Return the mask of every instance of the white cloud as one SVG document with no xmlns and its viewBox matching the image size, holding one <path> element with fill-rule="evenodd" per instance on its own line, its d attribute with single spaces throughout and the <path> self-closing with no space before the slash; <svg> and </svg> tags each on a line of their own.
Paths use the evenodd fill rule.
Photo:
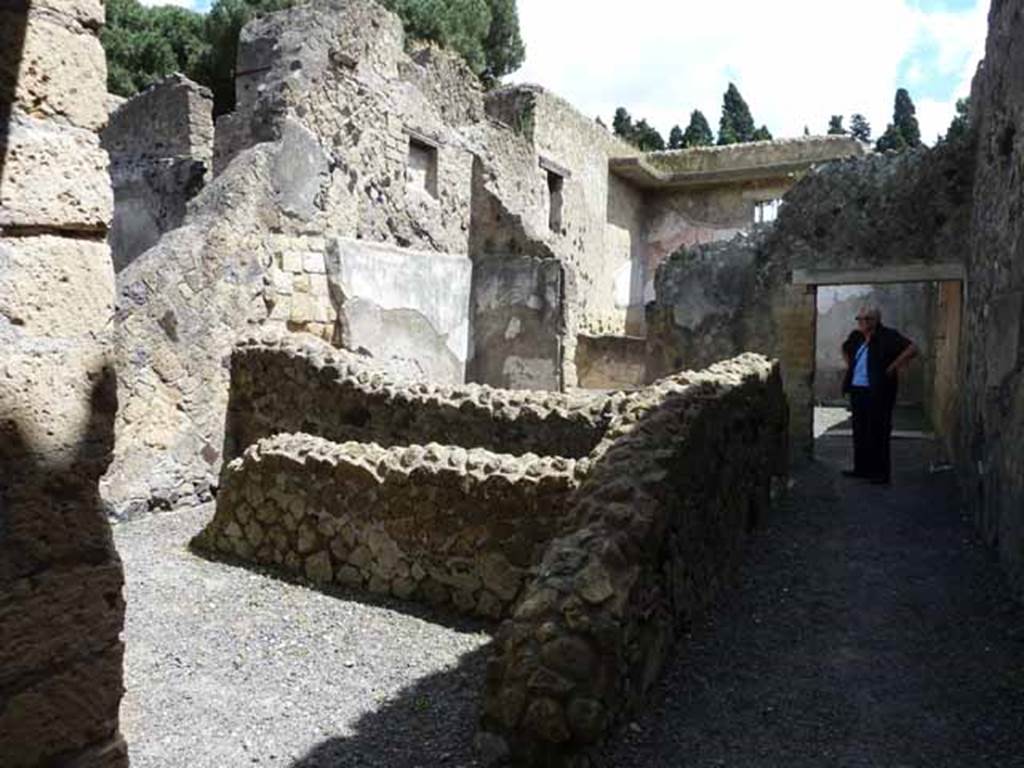
<svg viewBox="0 0 1024 768">
<path fill-rule="evenodd" d="M 909 72 L 907 79 L 920 83 L 939 77 L 957 84 L 950 99 L 917 98 L 923 137 L 930 141 L 950 123 L 956 96 L 967 94 L 976 63 L 983 55 L 987 0 L 979 0 L 976 10 L 958 13 L 920 11 L 893 0 L 778 0 L 774 2 L 706 3 L 654 0 L 624 4 L 619 0 L 519 0 L 520 21 L 527 47 L 526 65 L 509 80 L 539 83 L 572 101 L 577 107 L 608 122 L 616 106 L 626 106 L 635 118 L 646 117 L 665 134 L 674 123 L 685 125 L 691 109 L 700 108 L 716 128 L 723 91 L 730 80 L 736 82 L 759 123 L 766 123 L 776 136 L 800 135 L 807 124 L 813 132 L 824 132 L 831 114 L 865 113 L 878 136 L 890 119 L 902 61 L 924 40 L 937 51 L 917 67 L 937 70 Z"/>
</svg>

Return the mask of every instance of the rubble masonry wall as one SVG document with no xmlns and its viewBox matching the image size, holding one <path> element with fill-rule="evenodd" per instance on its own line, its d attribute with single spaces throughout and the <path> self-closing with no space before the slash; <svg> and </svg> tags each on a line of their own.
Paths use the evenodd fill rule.
<svg viewBox="0 0 1024 768">
<path fill-rule="evenodd" d="M 106 121 L 106 64 L 98 33 L 105 17 L 100 1 L 6 3 L 0 11 L 0 345 L 3 349 L 0 380 L 0 749 L 3 765 L 15 768 L 55 765 L 122 768 L 129 763 L 117 719 L 122 690 L 123 572 L 96 487 L 111 458 L 117 395 L 111 364 L 111 320 L 115 278 L 105 240 L 113 206 L 105 156 L 96 133 Z"/>
<path fill-rule="evenodd" d="M 568 765 L 575 754 L 599 743 L 614 723 L 637 708 L 655 682 L 675 640 L 727 582 L 738 561 L 744 540 L 768 509 L 772 476 L 784 473 L 786 405 L 778 368 L 759 356 L 745 355 L 702 372 L 681 374 L 651 388 L 631 401 L 631 406 L 591 457 L 594 463 L 571 499 L 568 513 L 580 527 L 550 544 L 529 586 L 497 633 L 487 675 L 481 728 L 523 764 Z"/>
</svg>

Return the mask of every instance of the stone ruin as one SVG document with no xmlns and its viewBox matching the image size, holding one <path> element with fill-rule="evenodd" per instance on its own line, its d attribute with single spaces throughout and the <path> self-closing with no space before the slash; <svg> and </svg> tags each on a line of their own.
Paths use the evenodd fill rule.
<svg viewBox="0 0 1024 768">
<path fill-rule="evenodd" d="M 697 373 L 676 374 L 632 393 L 572 395 L 407 383 L 362 358 L 311 339 L 267 337 L 244 340 L 233 351 L 225 459 L 215 516 L 192 544 L 215 554 L 275 568 L 323 586 L 332 584 L 506 621 L 498 633 L 488 675 L 481 737 L 489 748 L 533 764 L 598 744 L 618 718 L 636 708 L 657 678 L 673 639 L 730 579 L 748 532 L 767 514 L 774 483 L 786 474 L 787 411 L 778 368 L 763 357 L 747 354 Z"/>
<path fill-rule="evenodd" d="M 0 6 L 0 597 L 0 763 L 9 767 L 55 765 L 121 768 L 129 763 L 117 720 L 122 688 L 123 573 L 96 484 L 112 459 L 117 402 L 111 317 L 114 294 L 114 273 L 106 238 L 114 204 L 98 132 L 106 120 L 105 58 L 97 33 L 104 20 L 101 2 L 41 0 Z"/>
<path fill-rule="evenodd" d="M 131 99 L 117 104 L 101 134 L 101 141 L 110 158 L 110 177 L 114 195 L 114 214 L 110 229 L 109 240 L 115 271 L 120 271 L 138 256 L 156 244 L 163 234 L 180 226 L 184 220 L 188 201 L 199 192 L 212 172 L 214 128 L 212 114 L 213 100 L 209 90 L 180 75 L 171 75 Z"/>
<path fill-rule="evenodd" d="M 206 501 L 219 473 L 228 387 L 227 358 L 235 340 L 255 326 L 309 333 L 342 348 L 365 351 L 408 378 L 449 384 L 480 383 L 502 388 L 564 391 L 578 386 L 639 388 L 653 381 L 643 361 L 644 304 L 652 298 L 655 266 L 680 245 L 725 238 L 752 226 L 815 163 L 865 152 L 853 139 L 825 137 L 643 156 L 558 98 L 534 86 L 507 86 L 485 93 L 460 59 L 434 47 L 406 47 L 400 20 L 369 0 L 320 0 L 256 20 L 243 30 L 239 46 L 237 110 L 218 119 L 213 142 L 214 177 L 189 203 L 183 223 L 123 269 L 118 278 L 118 371 L 125 404 L 119 415 L 117 456 L 105 483 L 105 495 L 120 516 Z M 115 117 L 158 98 L 184 103 L 186 86 L 174 80 L 121 105 Z M 196 144 L 181 140 L 181 157 L 197 157 Z M 116 131 L 126 151 L 144 142 Z M 152 107 L 156 122 L 164 128 L 168 109 Z M 188 97 L 190 111 L 199 102 L 193 88 Z"/>
<path fill-rule="evenodd" d="M 551 94 L 530 85 L 484 91 L 459 59 L 434 47 L 407 46 L 398 19 L 369 0 L 317 0 L 248 24 L 239 43 L 237 110 L 210 127 L 204 91 L 175 77 L 106 114 L 100 0 L 42 1 L 0 9 L 0 326 L 7 386 L 0 387 L 0 638 L 0 751 L 15 764 L 126 765 L 116 717 L 121 685 L 122 575 L 103 509 L 125 516 L 217 499 L 216 513 L 195 543 L 207 551 L 343 587 L 420 601 L 500 620 L 487 673 L 479 742 L 487 752 L 534 764 L 574 764 L 644 700 L 675 637 L 727 582 L 750 527 L 766 513 L 774 478 L 811 449 L 817 287 L 922 280 L 939 284 L 925 319 L 932 348 L 925 402 L 961 478 L 968 506 L 1018 587 L 1024 583 L 1024 328 L 1024 258 L 1020 228 L 1022 148 L 1021 18 L 1010 0 L 993 0 L 986 60 L 974 82 L 970 138 L 928 150 L 871 157 L 853 140 L 817 138 L 643 156 Z"/>
</svg>

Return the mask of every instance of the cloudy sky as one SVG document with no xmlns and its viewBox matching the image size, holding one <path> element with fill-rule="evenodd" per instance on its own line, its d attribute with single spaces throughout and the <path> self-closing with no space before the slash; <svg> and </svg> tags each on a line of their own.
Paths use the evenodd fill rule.
<svg viewBox="0 0 1024 768">
<path fill-rule="evenodd" d="M 540 84 L 571 100 L 580 110 L 609 121 L 616 107 L 622 104 L 637 119 L 645 117 L 665 134 L 677 122 L 684 127 L 693 108 L 702 109 L 716 129 L 722 95 L 729 81 L 735 82 L 750 105 L 755 118 L 778 136 L 801 135 L 806 124 L 813 133 L 824 132 L 831 114 L 865 113 L 877 136 L 891 118 L 894 91 L 899 85 L 908 88 L 917 106 L 924 139 L 930 142 L 948 126 L 957 97 L 966 95 L 978 61 L 983 57 L 988 0 L 718 0 L 518 0 L 521 26 L 527 47 L 526 65 L 509 79 Z M 210 0 L 177 0 L 176 4 L 204 9 Z"/>
</svg>

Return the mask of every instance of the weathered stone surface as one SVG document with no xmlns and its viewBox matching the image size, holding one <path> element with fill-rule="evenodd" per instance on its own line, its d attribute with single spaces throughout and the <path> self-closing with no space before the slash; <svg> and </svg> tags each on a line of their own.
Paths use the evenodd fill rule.
<svg viewBox="0 0 1024 768">
<path fill-rule="evenodd" d="M 36 119 L 60 122 L 94 131 L 106 124 L 106 64 L 104 52 L 99 40 L 85 25 L 95 28 L 103 22 L 103 6 L 98 0 L 73 0 L 69 2 L 46 1 L 42 3 L 32 2 L 31 23 L 25 29 L 20 22 L 23 11 L 0 9 L 0 92 L 13 95 L 13 108 L 18 112 Z"/>
<path fill-rule="evenodd" d="M 111 160 L 111 179 L 114 190 L 114 215 L 109 241 L 117 272 L 157 242 L 162 234 L 181 225 L 185 216 L 187 203 L 199 192 L 212 173 L 213 129 L 211 92 L 181 75 L 174 74 L 152 85 L 134 97 L 121 103 L 111 115 L 109 123 L 100 135 Z"/>
<path fill-rule="evenodd" d="M 325 261 L 328 289 L 332 295 L 345 297 L 338 310 L 336 339 L 348 348 L 362 347 L 393 370 L 410 378 L 455 385 L 464 382 L 469 328 L 468 312 L 472 264 L 465 254 L 437 254 L 343 238 L 332 238 L 328 243 Z"/>
<path fill-rule="evenodd" d="M 109 249 L 100 241 L 43 235 L 35 237 L 0 237 L 0 314 L 13 324 L 33 334 L 74 337 L 83 334 L 102 334 L 108 332 L 113 315 L 113 276 L 109 266 Z"/>
<path fill-rule="evenodd" d="M 253 548 L 272 541 L 275 562 L 300 564 L 299 573 L 316 584 L 333 579 L 349 587 L 363 587 L 365 574 L 369 591 L 437 604 L 450 603 L 463 612 L 496 618 L 507 611 L 518 594 L 529 566 L 538 560 L 545 543 L 566 530 L 571 521 L 564 513 L 568 495 L 577 484 L 575 461 L 555 457 L 513 456 L 435 444 L 383 448 L 373 443 L 336 443 L 304 434 L 281 434 L 257 442 L 224 468 L 215 517 L 194 543 L 215 553 L 236 554 L 240 515 L 251 487 L 273 483 L 276 489 L 263 505 L 301 511 L 295 529 L 278 525 L 256 531 L 252 520 L 244 531 Z M 316 529 L 325 525 L 325 519 L 344 526 L 345 533 L 328 548 L 307 556 L 318 544 Z M 523 567 L 512 567 L 505 555 L 511 552 L 526 552 Z"/>
<path fill-rule="evenodd" d="M 0 227 L 45 227 L 54 229 L 104 234 L 111 219 L 113 203 L 107 170 L 108 166 L 107 155 L 100 147 L 98 137 L 90 131 L 23 117 L 13 117 L 8 126 L 3 177 L 0 181 Z"/>
<path fill-rule="evenodd" d="M 985 61 L 974 81 L 971 100 L 975 174 L 969 250 L 964 349 L 966 379 L 960 387 L 959 461 L 966 503 L 987 539 L 996 543 L 1013 585 L 1024 595 L 1024 443 L 1024 299 L 1024 225 L 1020 213 L 1024 198 L 1020 170 L 1024 161 L 1024 84 L 1020 76 L 1024 62 L 1024 52 L 1017 42 L 1024 33 L 1024 19 L 1015 3 L 997 0 L 991 4 Z"/>
<path fill-rule="evenodd" d="M 117 397 L 109 346 L 114 277 L 104 239 L 111 201 L 106 159 L 92 130 L 105 121 L 105 63 L 96 32 L 102 20 L 102 4 L 94 0 L 6 4 L 0 12 L 0 90 L 14 99 L 0 129 L 0 321 L 0 575 L 0 763 L 11 768 L 63 765 L 126 768 L 128 754 L 118 731 L 118 712 L 122 689 L 123 576 L 96 484 L 110 462 Z"/>
<path fill-rule="evenodd" d="M 702 366 L 745 349 L 778 358 L 784 369 L 786 392 L 791 406 L 790 447 L 796 456 L 811 452 L 816 310 L 813 290 L 791 283 L 794 269 L 874 271 L 882 267 L 962 262 L 966 248 L 971 178 L 967 149 L 959 142 L 928 149 L 840 161 L 814 169 L 789 192 L 774 226 L 734 240 L 680 250 L 661 265 L 656 278 L 656 301 L 648 306 L 648 375 L 656 376 L 686 366 Z"/>
<path fill-rule="evenodd" d="M 231 372 L 232 384 L 225 439 L 226 458 L 230 460 L 261 438 L 281 432 L 312 432 L 338 442 L 356 439 L 394 445 L 435 441 L 446 444 L 486 448 L 495 452 L 521 454 L 530 452 L 570 457 L 582 457 L 597 444 L 613 412 L 608 400 L 589 394 L 562 394 L 550 392 L 513 392 L 475 385 L 456 387 L 405 381 L 368 358 L 343 351 L 306 336 L 268 334 L 240 342 L 232 355 Z M 292 382 L 286 390 L 279 385 L 284 378 Z"/>
<path fill-rule="evenodd" d="M 772 477 L 785 470 L 777 462 L 786 438 L 786 407 L 779 368 L 759 356 L 745 355 L 700 373 L 679 374 L 626 398 L 601 444 L 590 454 L 591 466 L 571 498 L 569 515 L 582 526 L 550 544 L 530 584 L 496 635 L 494 656 L 489 663 L 482 729 L 505 740 L 515 759 L 529 764 L 570 765 L 580 750 L 601 740 L 612 722 L 637 708 L 657 678 L 675 633 L 710 602 L 735 569 L 748 531 L 767 507 Z"/>
</svg>

